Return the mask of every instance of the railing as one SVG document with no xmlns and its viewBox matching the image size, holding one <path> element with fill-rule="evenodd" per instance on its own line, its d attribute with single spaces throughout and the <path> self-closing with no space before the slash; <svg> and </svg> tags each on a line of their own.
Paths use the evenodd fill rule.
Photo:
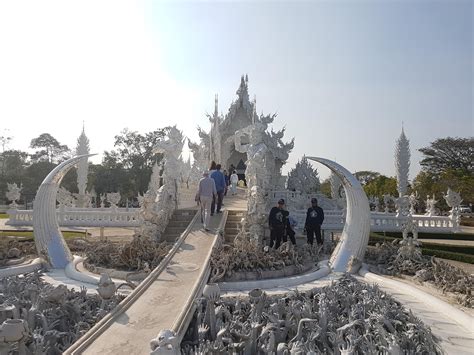
<svg viewBox="0 0 474 355">
<path fill-rule="evenodd" d="M 411 217 L 419 232 L 428 232 L 437 233 L 454 232 L 457 230 L 457 226 L 451 217 L 443 216 L 434 216 L 414 215 Z M 376 212 L 371 212 L 371 222 L 370 220 L 371 231 L 376 232 L 400 232 L 404 223 L 407 219 L 407 217 L 398 217 L 394 214 L 387 214 Z M 331 211 L 324 211 L 325 217 L 322 228 L 326 230 L 342 230 L 345 223 L 345 216 L 344 211 L 338 210 Z M 301 231 L 304 227 L 306 216 L 306 210 L 292 210 L 289 215 L 297 221 L 297 225 L 296 229 Z"/>
<path fill-rule="evenodd" d="M 139 208 L 92 208 L 88 209 L 84 208 L 59 208 L 56 213 L 59 226 L 76 226 L 99 227 L 135 227 L 141 225 L 141 219 L 139 213 Z M 8 210 L 9 218 L 7 224 L 14 226 L 33 226 L 33 210 Z"/>
</svg>

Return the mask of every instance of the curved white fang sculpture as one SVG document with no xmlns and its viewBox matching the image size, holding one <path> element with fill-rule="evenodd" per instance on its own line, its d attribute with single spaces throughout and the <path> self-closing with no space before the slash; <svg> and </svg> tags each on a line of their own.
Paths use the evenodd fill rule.
<svg viewBox="0 0 474 355">
<path fill-rule="evenodd" d="M 337 272 L 356 272 L 361 265 L 368 244 L 370 228 L 370 212 L 368 199 L 362 187 L 357 179 L 346 169 L 340 165 L 330 160 L 317 157 L 308 157 L 306 158 L 320 163 L 326 166 L 338 176 L 342 181 L 346 195 L 347 203 L 346 219 L 340 241 L 337 246 L 330 259 L 330 265 L 333 270 Z"/>
<path fill-rule="evenodd" d="M 74 157 L 60 164 L 51 171 L 43 181 L 38 190 L 35 199 L 33 210 L 33 228 L 36 247 L 39 255 L 47 260 L 53 268 L 65 268 L 68 263 L 74 259 L 63 237 L 58 224 L 56 214 L 56 198 L 58 188 L 63 178 L 66 174 L 80 159 L 95 155 L 96 154 L 88 154 Z"/>
</svg>

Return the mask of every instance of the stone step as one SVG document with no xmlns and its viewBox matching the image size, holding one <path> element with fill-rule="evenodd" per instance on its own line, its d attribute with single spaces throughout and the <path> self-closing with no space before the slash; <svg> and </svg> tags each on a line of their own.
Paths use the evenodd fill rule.
<svg viewBox="0 0 474 355">
<path fill-rule="evenodd" d="M 227 228 L 226 226 L 224 233 L 225 231 L 225 235 L 237 235 L 239 231 L 239 229 L 237 228 Z"/>
<path fill-rule="evenodd" d="M 164 233 L 167 234 L 169 233 L 174 234 L 178 233 L 179 234 L 183 232 L 187 228 L 185 227 L 176 227 L 170 226 L 168 225 Z"/>
<path fill-rule="evenodd" d="M 240 222 L 232 222 L 232 221 L 230 222 L 228 221 L 225 226 L 225 228 L 239 228 L 240 224 Z"/>
<path fill-rule="evenodd" d="M 228 216 L 227 218 L 227 222 L 239 222 L 241 221 L 243 217 L 239 216 Z"/>
<path fill-rule="evenodd" d="M 172 220 L 168 223 L 168 227 L 176 227 L 185 228 L 189 225 L 190 221 L 176 221 Z"/>
<path fill-rule="evenodd" d="M 168 242 L 173 243 L 178 239 L 181 234 L 182 233 L 176 234 L 178 233 L 170 233 L 166 234 L 165 232 L 164 237 L 164 241 Z"/>
<path fill-rule="evenodd" d="M 186 221 L 190 222 L 194 216 L 194 214 L 192 215 L 173 215 L 171 219 L 171 221 Z"/>
</svg>

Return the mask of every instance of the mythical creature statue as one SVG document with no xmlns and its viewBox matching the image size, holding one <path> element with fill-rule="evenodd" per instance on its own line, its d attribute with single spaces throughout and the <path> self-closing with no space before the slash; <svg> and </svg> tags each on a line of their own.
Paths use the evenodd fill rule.
<svg viewBox="0 0 474 355">
<path fill-rule="evenodd" d="M 16 209 L 18 206 L 16 202 L 20 199 L 22 187 L 22 185 L 19 186 L 15 183 L 7 183 L 7 189 L 6 196 L 8 200 L 12 201 L 9 208 Z"/>
<path fill-rule="evenodd" d="M 435 195 L 433 194 L 431 198 L 429 197 L 431 196 L 427 195 L 426 202 L 426 211 L 425 215 L 431 216 L 435 216 L 437 215 L 436 208 L 435 206 L 438 201 L 435 199 Z"/>
</svg>

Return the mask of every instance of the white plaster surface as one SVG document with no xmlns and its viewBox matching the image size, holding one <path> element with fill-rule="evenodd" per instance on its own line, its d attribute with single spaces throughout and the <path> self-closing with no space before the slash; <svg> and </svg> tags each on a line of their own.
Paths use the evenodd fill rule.
<svg viewBox="0 0 474 355">
<path fill-rule="evenodd" d="M 163 271 L 144 280 L 136 290 L 114 311 L 109 315 L 107 321 L 100 324 L 83 338 L 78 341 L 83 343 L 66 352 L 66 354 L 148 354 L 150 350 L 150 341 L 163 329 L 174 329 L 186 306 L 193 291 L 200 283 L 209 258 L 216 239 L 214 233 L 203 231 L 202 226 L 195 218 L 188 234 Z M 210 225 L 214 228 L 218 226 L 222 215 L 213 216 Z M 134 294 L 139 298 L 139 302 L 134 302 Z M 130 303 L 125 305 L 126 301 Z"/>
<path fill-rule="evenodd" d="M 370 283 L 375 283 L 384 291 L 388 293 L 408 308 L 427 325 L 430 326 L 433 332 L 441 341 L 441 345 L 447 354 L 473 354 L 474 344 L 474 318 L 450 304 L 419 289 L 412 285 L 368 272 L 366 268 L 362 268 L 358 279 Z"/>
</svg>

